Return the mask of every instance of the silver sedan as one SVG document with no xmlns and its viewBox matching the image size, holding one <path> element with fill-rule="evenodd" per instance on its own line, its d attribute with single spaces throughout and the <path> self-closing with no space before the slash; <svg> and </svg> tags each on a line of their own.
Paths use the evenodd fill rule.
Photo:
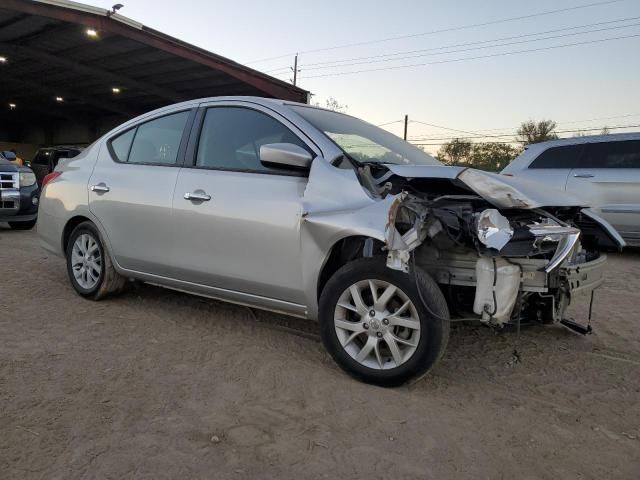
<svg viewBox="0 0 640 480">
<path fill-rule="evenodd" d="M 427 372 L 441 356 L 447 343 L 451 318 L 472 318 L 494 328 L 522 322 L 564 322 L 563 313 L 575 293 L 588 293 L 601 284 L 606 248 L 621 248 L 624 242 L 610 225 L 583 207 L 589 206 L 567 195 L 526 181 L 457 167 L 445 167 L 428 155 L 387 132 L 348 115 L 279 100 L 239 97 L 194 100 L 147 113 L 112 130 L 73 159 L 63 160 L 44 183 L 37 230 L 44 248 L 65 258 L 70 280 L 77 293 L 95 301 L 122 290 L 131 279 L 169 288 L 319 321 L 324 344 L 341 368 L 360 380 L 381 385 L 396 385 Z M 584 326 L 566 324 L 579 331 Z"/>
</svg>

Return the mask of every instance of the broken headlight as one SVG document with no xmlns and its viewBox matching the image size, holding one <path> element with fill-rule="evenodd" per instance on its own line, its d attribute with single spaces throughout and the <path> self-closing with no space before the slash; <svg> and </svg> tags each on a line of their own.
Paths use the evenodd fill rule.
<svg viewBox="0 0 640 480">
<path fill-rule="evenodd" d="M 576 228 L 566 225 L 562 225 L 551 219 L 545 219 L 545 223 L 537 223 L 528 225 L 529 231 L 535 238 L 534 247 L 538 248 L 542 248 L 544 244 L 557 244 L 554 255 L 544 269 L 545 272 L 550 272 L 560 265 L 571 253 L 576 245 L 580 236 L 580 230 Z"/>
<path fill-rule="evenodd" d="M 487 247 L 500 251 L 513 237 L 514 231 L 508 219 L 501 214 L 497 209 L 487 209 L 474 216 L 474 220 L 475 232 L 479 240 Z"/>
</svg>

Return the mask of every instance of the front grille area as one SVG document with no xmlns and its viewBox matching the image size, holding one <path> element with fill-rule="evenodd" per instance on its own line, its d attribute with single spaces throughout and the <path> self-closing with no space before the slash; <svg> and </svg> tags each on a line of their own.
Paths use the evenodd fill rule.
<svg viewBox="0 0 640 480">
<path fill-rule="evenodd" d="M 18 173 L 8 172 L 0 172 L 0 190 L 18 189 L 19 187 L 18 183 L 19 175 Z"/>
<path fill-rule="evenodd" d="M 20 204 L 19 179 L 19 172 L 0 172 L 0 211 L 5 215 L 14 215 L 19 210 Z"/>
</svg>

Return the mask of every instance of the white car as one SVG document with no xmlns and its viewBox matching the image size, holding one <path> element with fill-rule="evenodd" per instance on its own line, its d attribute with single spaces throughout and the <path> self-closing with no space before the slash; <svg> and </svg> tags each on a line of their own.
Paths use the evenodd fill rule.
<svg viewBox="0 0 640 480">
<path fill-rule="evenodd" d="M 539 181 L 546 186 L 561 189 L 577 196 L 593 206 L 594 212 L 612 224 L 629 245 L 640 246 L 640 133 L 627 133 L 569 138 L 529 145 L 524 152 L 501 172 L 505 175 L 523 177 Z"/>
</svg>

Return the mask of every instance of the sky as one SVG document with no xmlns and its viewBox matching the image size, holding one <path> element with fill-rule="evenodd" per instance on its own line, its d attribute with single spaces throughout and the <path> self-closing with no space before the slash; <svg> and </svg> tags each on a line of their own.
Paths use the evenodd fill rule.
<svg viewBox="0 0 640 480">
<path fill-rule="evenodd" d="M 149 0 L 120 0 L 124 5 L 121 14 L 180 39 L 289 81 L 295 53 L 299 52 L 298 86 L 313 92 L 312 102 L 323 105 L 330 96 L 347 107 L 347 112 L 402 136 L 404 115 L 409 115 L 408 137 L 415 143 L 423 143 L 426 150 L 435 153 L 441 143 L 454 136 L 507 135 L 503 137 L 487 137 L 484 141 L 507 141 L 523 121 L 549 119 L 558 122 L 558 131 L 640 124 L 640 0 L 537 0 L 460 0 L 453 2 L 426 0 L 367 1 L 363 0 L 309 2 L 286 0 L 256 1 L 183 0 L 176 2 Z M 84 0 L 93 5 L 109 9 L 115 0 Z M 613 131 L 640 131 L 638 126 Z M 572 136 L 577 132 L 566 132 L 560 136 Z"/>
</svg>

